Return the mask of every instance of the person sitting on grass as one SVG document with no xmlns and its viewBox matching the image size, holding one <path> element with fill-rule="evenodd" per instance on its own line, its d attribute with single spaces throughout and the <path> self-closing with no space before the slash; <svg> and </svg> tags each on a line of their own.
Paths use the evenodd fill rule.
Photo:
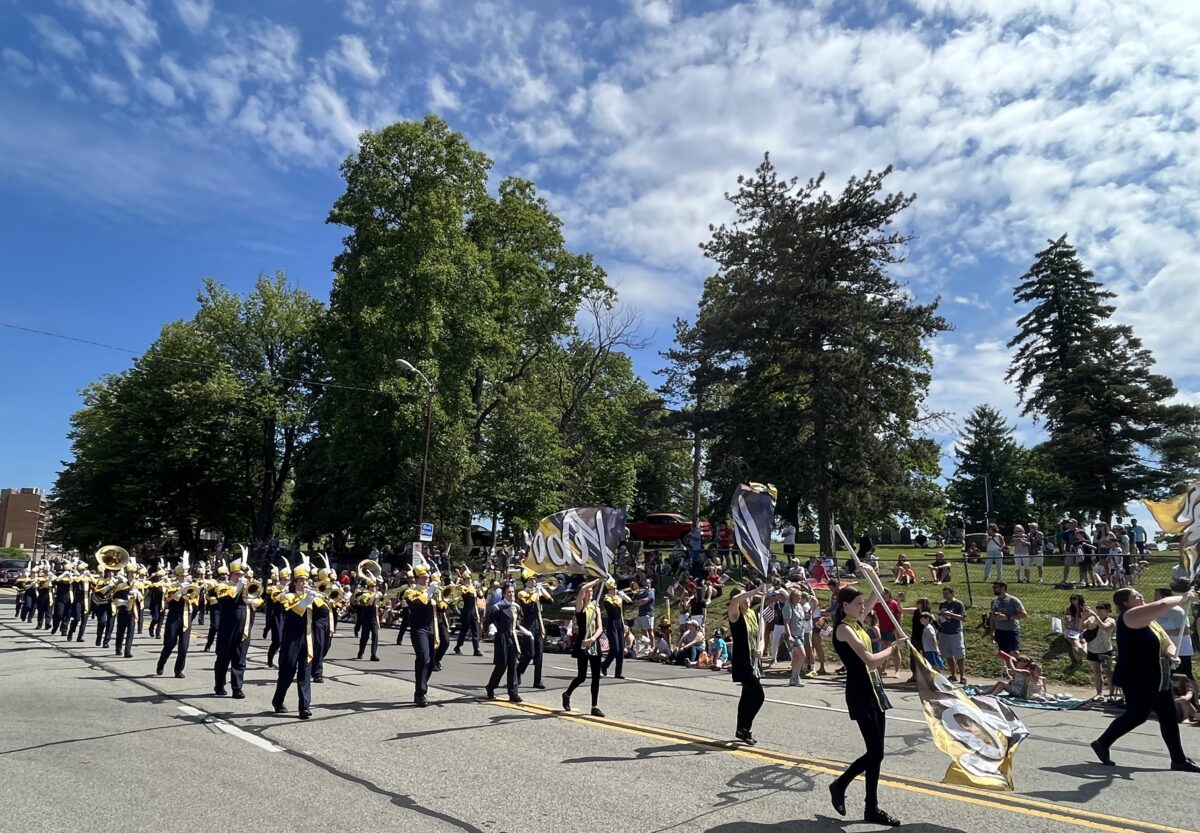
<svg viewBox="0 0 1200 833">
<path fill-rule="evenodd" d="M 939 584 L 946 583 L 951 580 L 951 566 L 943 551 L 939 551 L 935 553 L 934 561 L 931 564 L 927 565 L 931 575 L 932 582 Z"/>
<path fill-rule="evenodd" d="M 893 570 L 894 579 L 896 584 L 905 585 L 914 584 L 916 581 L 915 573 L 911 565 L 906 556 L 901 554 Z"/>
<path fill-rule="evenodd" d="M 671 654 L 671 661 L 676 664 L 694 668 L 704 645 L 704 635 L 695 619 L 689 619 L 683 632 L 681 633 L 675 649 Z"/>
<path fill-rule="evenodd" d="M 1197 708 L 1197 699 L 1194 685 L 1188 677 L 1176 673 L 1172 678 L 1172 689 L 1178 720 L 1182 723 L 1186 722 L 1195 725 L 1200 725 L 1200 712 Z"/>
<path fill-rule="evenodd" d="M 1009 669 L 1011 679 L 998 681 L 991 689 L 981 692 L 982 695 L 997 695 L 1003 693 L 1021 699 L 1042 702 L 1051 700 L 1047 693 L 1041 665 L 1034 661 L 1021 657 L 1016 657 L 1013 664 Z"/>
<path fill-rule="evenodd" d="M 729 665 L 729 650 L 728 641 L 722 628 L 717 628 L 711 641 L 709 649 L 709 654 L 711 658 L 711 670 L 723 670 Z"/>
</svg>

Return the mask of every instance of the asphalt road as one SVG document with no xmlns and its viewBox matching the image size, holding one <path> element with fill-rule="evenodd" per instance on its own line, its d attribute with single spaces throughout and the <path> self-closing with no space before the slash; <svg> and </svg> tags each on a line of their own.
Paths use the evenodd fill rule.
<svg viewBox="0 0 1200 833">
<path fill-rule="evenodd" d="M 827 801 L 829 777 L 861 752 L 861 739 L 842 709 L 842 692 L 835 682 L 814 682 L 798 690 L 773 677 L 755 729 L 761 744 L 751 749 L 730 744 L 738 689 L 725 674 L 627 662 L 625 681 L 605 680 L 600 696 L 606 719 L 559 712 L 559 696 L 575 665 L 564 655 L 547 656 L 546 691 L 524 690 L 525 704 L 481 701 L 491 658 L 448 655 L 425 710 L 412 707 L 412 652 L 384 630 L 379 664 L 356 660 L 348 625 L 335 642 L 323 685 L 314 685 L 314 717 L 306 722 L 269 710 L 275 680 L 256 632 L 244 701 L 214 696 L 211 653 L 192 652 L 184 680 L 153 676 L 157 647 L 146 635 L 135 639 L 134 659 L 38 633 L 15 619 L 10 595 L 0 605 L 0 831 L 185 832 L 232 827 L 265 831 L 307 829 L 537 833 L 608 830 L 644 833 L 803 833 L 871 829 L 861 823 L 862 785 L 851 787 L 847 820 L 836 816 Z M 947 761 L 932 745 L 914 693 L 897 688 L 892 699 L 880 803 L 914 833 L 992 833 L 997 830 L 1168 833 L 1200 830 L 1200 776 L 1171 772 L 1155 724 L 1147 724 L 1113 750 L 1116 768 L 1099 767 L 1087 746 L 1112 716 L 1093 711 L 1022 711 L 1033 736 L 1017 751 L 1017 793 L 994 793 L 938 784 Z M 1186 748 L 1200 758 L 1200 729 L 1183 727 Z M 587 705 L 586 690 L 580 690 L 575 705 Z"/>
</svg>

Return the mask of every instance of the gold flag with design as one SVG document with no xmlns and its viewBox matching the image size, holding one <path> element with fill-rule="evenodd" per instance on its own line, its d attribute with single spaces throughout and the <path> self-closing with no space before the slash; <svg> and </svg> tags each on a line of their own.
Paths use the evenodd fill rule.
<svg viewBox="0 0 1200 833">
<path fill-rule="evenodd" d="M 919 652 L 913 651 L 919 697 L 936 746 L 952 760 L 941 782 L 999 790 L 1014 790 L 1012 767 L 1016 748 L 1030 733 L 1008 705 L 993 697 L 970 697 L 950 683 L 945 676 L 933 670 Z"/>
<path fill-rule="evenodd" d="M 626 510 L 607 507 L 588 507 L 564 510 L 542 518 L 529 542 L 529 548 L 521 566 L 537 574 L 558 573 L 579 574 L 608 577 L 617 548 L 626 536 Z"/>
</svg>

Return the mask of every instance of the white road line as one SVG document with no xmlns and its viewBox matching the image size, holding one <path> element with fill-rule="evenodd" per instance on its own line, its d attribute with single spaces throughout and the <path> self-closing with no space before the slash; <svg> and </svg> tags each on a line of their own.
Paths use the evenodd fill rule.
<svg viewBox="0 0 1200 833">
<path fill-rule="evenodd" d="M 225 721 L 211 716 L 204 712 L 189 706 L 179 706 L 178 710 L 190 716 L 204 718 L 203 723 L 214 726 L 222 732 L 247 742 L 267 752 L 280 752 L 285 750 L 280 747 L 266 740 L 232 725 Z"/>
<path fill-rule="evenodd" d="M 625 676 L 629 681 L 698 693 L 711 693 L 720 695 L 720 693 L 705 689 L 679 685 L 671 682 Z M 811 704 L 788 701 L 767 697 L 764 702 L 788 706 L 848 714 L 846 709 L 815 704 Z M 926 725 L 926 720 L 893 716 L 888 716 L 889 723 L 895 721 Z M 554 666 L 548 666 L 560 671 L 575 672 L 577 669 Z"/>
</svg>

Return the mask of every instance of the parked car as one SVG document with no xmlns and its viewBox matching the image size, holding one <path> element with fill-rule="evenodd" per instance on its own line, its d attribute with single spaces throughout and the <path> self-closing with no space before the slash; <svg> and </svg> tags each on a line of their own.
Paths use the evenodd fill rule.
<svg viewBox="0 0 1200 833">
<path fill-rule="evenodd" d="M 0 559 L 0 586 L 13 586 L 23 571 L 27 569 L 29 565 L 28 561 L 16 559 Z"/>
<path fill-rule="evenodd" d="M 642 520 L 627 522 L 630 538 L 648 543 L 656 543 L 681 541 L 685 543 L 692 526 L 691 521 L 684 516 L 674 513 L 655 513 L 646 515 Z M 712 530 L 708 521 L 701 520 L 700 525 L 703 538 L 709 540 L 712 536 Z"/>
</svg>

